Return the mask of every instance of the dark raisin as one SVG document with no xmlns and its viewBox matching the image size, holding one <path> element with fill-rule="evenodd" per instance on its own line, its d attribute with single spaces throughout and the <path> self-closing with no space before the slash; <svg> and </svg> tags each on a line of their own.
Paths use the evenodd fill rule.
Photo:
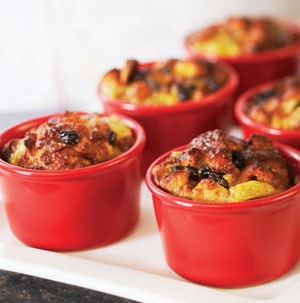
<svg viewBox="0 0 300 303">
<path fill-rule="evenodd" d="M 108 141 L 110 145 L 115 145 L 117 137 L 116 133 L 115 132 L 111 130 L 107 130 Z"/>
<path fill-rule="evenodd" d="M 245 160 L 241 152 L 236 150 L 234 150 L 231 152 L 232 158 L 232 160 L 236 167 L 240 169 L 242 169 L 243 168 L 245 164 Z"/>
<path fill-rule="evenodd" d="M 189 100 L 190 98 L 191 97 L 189 92 L 182 84 L 178 83 L 176 85 L 176 89 L 179 100 L 182 102 Z"/>
<path fill-rule="evenodd" d="M 222 174 L 218 173 L 212 172 L 209 177 L 211 179 L 218 183 L 220 185 L 228 189 L 229 187 L 228 181 L 225 179 L 224 178 Z"/>
<path fill-rule="evenodd" d="M 172 168 L 174 172 L 178 171 L 182 171 L 185 167 L 181 165 L 176 165 L 172 167 Z"/>
<path fill-rule="evenodd" d="M 160 89 L 160 85 L 159 84 L 155 79 L 151 78 L 147 78 L 146 81 L 147 85 L 148 84 L 152 91 L 156 91 Z"/>
<path fill-rule="evenodd" d="M 276 95 L 275 90 L 271 89 L 268 90 L 264 91 L 263 91 L 256 94 L 254 98 L 254 104 L 257 105 L 258 105 L 266 101 L 270 98 Z"/>
<path fill-rule="evenodd" d="M 186 168 L 188 170 L 189 174 L 189 181 L 194 182 L 199 182 L 200 178 L 199 174 L 197 169 L 189 165 L 187 165 Z"/>
<path fill-rule="evenodd" d="M 189 100 L 193 98 L 193 95 L 195 91 L 197 88 L 194 84 L 190 84 L 185 87 L 186 93 L 188 97 L 187 101 L 188 100 Z"/>
<path fill-rule="evenodd" d="M 198 170 L 198 174 L 199 173 L 201 178 L 209 178 L 209 177 L 211 173 L 211 171 L 209 167 L 207 166 L 203 166 L 202 168 Z"/>
<path fill-rule="evenodd" d="M 29 150 L 31 150 L 35 143 L 35 139 L 33 137 L 29 137 L 25 139 L 24 142 L 25 147 Z"/>
<path fill-rule="evenodd" d="M 229 189 L 229 184 L 227 180 L 222 177 L 223 178 L 218 178 L 216 182 L 220 185 L 227 189 Z"/>
<path fill-rule="evenodd" d="M 60 140 L 66 144 L 75 145 L 80 141 L 80 137 L 79 136 L 75 131 L 71 130 L 61 130 L 60 135 Z"/>
<path fill-rule="evenodd" d="M 135 74 L 133 74 L 131 79 L 129 80 L 134 81 L 143 81 L 145 80 L 148 73 L 149 73 L 149 69 L 145 68 L 137 70 Z"/>
</svg>

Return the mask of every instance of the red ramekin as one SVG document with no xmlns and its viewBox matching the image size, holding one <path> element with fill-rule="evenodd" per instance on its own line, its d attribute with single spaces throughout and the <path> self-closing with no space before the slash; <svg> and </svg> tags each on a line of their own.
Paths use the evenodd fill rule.
<svg viewBox="0 0 300 303">
<path fill-rule="evenodd" d="M 141 176 L 140 171 L 140 158 L 145 142 L 145 135 L 141 126 L 133 120 L 121 116 L 122 120 L 134 130 L 136 140 L 133 146 L 126 152 L 106 162 L 84 168 L 68 170 L 51 171 L 26 169 L 12 165 L 0 159 L 0 178 L 4 204 L 10 227 L 17 238 L 29 246 L 51 250 L 70 250 L 85 249 L 97 246 L 102 246 L 115 241 L 123 237 L 133 228 L 139 217 L 139 200 Z M 46 121 L 54 115 L 34 119 L 14 126 L 1 133 L 0 140 L 0 148 L 11 139 L 23 136 L 26 131 Z"/>
<path fill-rule="evenodd" d="M 272 82 L 265 83 L 261 85 L 256 86 L 250 89 L 243 94 L 239 97 L 235 104 L 234 109 L 235 116 L 241 127 L 245 137 L 246 138 L 250 137 L 250 135 L 254 133 L 258 133 L 263 134 L 267 136 L 272 140 L 280 142 L 286 144 L 290 145 L 300 150 L 300 130 L 291 130 L 277 129 L 266 126 L 259 123 L 249 118 L 246 112 L 247 107 L 247 103 L 251 101 L 251 97 L 260 92 L 268 89 L 272 88 L 277 81 L 270 81 Z"/>
<path fill-rule="evenodd" d="M 146 132 L 147 140 L 143 154 L 142 165 L 142 171 L 144 175 L 149 166 L 158 156 L 176 146 L 184 144 L 199 134 L 208 130 L 219 128 L 224 130 L 228 129 L 233 121 L 232 117 L 233 97 L 238 84 L 238 78 L 236 72 L 229 66 L 222 64 L 217 64 L 229 74 L 229 81 L 219 90 L 205 97 L 199 101 L 187 101 L 179 104 L 168 106 L 154 106 L 136 105 L 115 100 L 108 99 L 102 92 L 100 82 L 98 88 L 98 95 L 104 106 L 105 111 L 110 114 L 115 113 L 125 115 L 134 119 L 140 123 Z M 145 63 L 140 66 L 145 67 L 153 65 L 153 63 Z"/>
<path fill-rule="evenodd" d="M 252 86 L 283 77 L 296 74 L 299 69 L 300 41 L 300 27 L 295 23 L 291 23 L 290 26 L 291 30 L 298 36 L 298 41 L 288 46 L 272 50 L 253 54 L 236 56 L 234 57 L 218 56 L 202 54 L 193 49 L 190 44 L 190 40 L 200 31 L 191 34 L 186 37 L 184 41 L 184 45 L 191 59 L 199 58 L 212 60 L 216 62 L 220 62 L 229 64 L 234 67 L 238 74 L 240 80 L 239 87 L 237 91 L 237 96 Z M 212 26 L 208 28 L 212 29 L 217 26 Z"/>
<path fill-rule="evenodd" d="M 149 167 L 146 177 L 146 183 L 152 195 L 155 213 L 167 264 L 178 274 L 187 279 L 198 283 L 220 287 L 238 287 L 254 285 L 270 281 L 282 275 L 295 265 L 300 256 L 300 183 L 281 193 L 267 197 L 244 202 L 228 203 L 196 202 L 174 196 L 162 190 L 155 184 L 151 172 L 154 166 L 165 160 L 171 154 L 168 152 L 160 157 Z M 300 175 L 300 152 L 286 145 L 276 144 L 282 154 L 288 161 L 291 167 L 296 173 Z M 173 149 L 182 151 L 186 146 Z"/>
</svg>

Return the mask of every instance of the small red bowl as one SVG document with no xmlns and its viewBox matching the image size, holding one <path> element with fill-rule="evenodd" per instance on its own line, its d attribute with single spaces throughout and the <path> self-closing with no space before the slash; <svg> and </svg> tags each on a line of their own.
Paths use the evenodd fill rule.
<svg viewBox="0 0 300 303">
<path fill-rule="evenodd" d="M 141 126 L 136 122 L 130 119 L 122 117 L 120 118 L 135 131 L 136 139 L 134 145 L 126 152 L 106 162 L 84 168 L 68 170 L 52 171 L 43 171 L 27 169 L 12 165 L 0 159 L 0 178 L 4 204 L 11 230 L 19 240 L 30 246 L 50 250 L 66 250 L 85 249 L 110 243 L 124 237 L 133 227 L 139 218 L 139 200 L 141 176 L 140 171 L 140 159 L 145 140 L 145 135 Z M 26 131 L 48 120 L 52 115 L 31 120 L 12 127 L 1 133 L 0 140 L 0 148 L 10 139 L 23 136 Z"/>
<path fill-rule="evenodd" d="M 253 54 L 236 56 L 236 57 L 217 56 L 201 54 L 192 48 L 190 42 L 197 33 L 197 32 L 191 34 L 186 37 L 184 41 L 184 45 L 191 59 L 199 58 L 212 60 L 216 62 L 220 62 L 229 64 L 234 67 L 238 74 L 240 81 L 237 95 L 239 95 L 246 90 L 255 85 L 263 83 L 267 81 L 274 80 L 283 77 L 296 74 L 299 68 L 300 40 L 300 26 L 292 22 L 290 25 L 291 30 L 298 36 L 298 41 L 288 46 L 272 50 Z M 216 26 L 212 26 L 209 28 L 213 28 Z"/>
<path fill-rule="evenodd" d="M 225 70 L 229 76 L 228 82 L 218 91 L 205 97 L 198 102 L 191 101 L 169 106 L 153 106 L 137 105 L 121 102 L 122 101 L 108 99 L 101 91 L 101 83 L 99 83 L 98 90 L 98 95 L 104 106 L 105 111 L 110 114 L 115 113 L 125 115 L 134 119 L 140 123 L 146 132 L 147 140 L 143 154 L 142 165 L 142 172 L 145 173 L 148 167 L 158 156 L 176 146 L 181 145 L 192 139 L 192 138 L 205 131 L 218 128 L 227 129 L 233 121 L 232 117 L 233 97 L 238 84 L 238 78 L 236 72 L 229 66 L 222 64 L 218 64 L 221 68 Z M 151 66 L 153 63 L 141 64 L 141 67 Z"/>
<path fill-rule="evenodd" d="M 300 150 L 300 131 L 296 130 L 291 130 L 277 129 L 266 126 L 259 123 L 249 118 L 246 112 L 248 102 L 250 102 L 252 97 L 259 92 L 270 88 L 274 86 L 277 81 L 272 81 L 267 83 L 253 87 L 247 91 L 239 97 L 235 104 L 234 109 L 235 116 L 241 127 L 245 137 L 246 138 L 250 137 L 251 134 L 256 133 L 260 133 L 268 136 L 271 140 L 280 142 L 286 144 L 290 145 Z"/>
<path fill-rule="evenodd" d="M 154 166 L 165 160 L 172 152 L 168 152 L 159 158 L 149 167 L 146 177 L 146 183 L 152 195 L 155 213 L 167 264 L 178 274 L 187 279 L 198 283 L 220 287 L 238 287 L 254 285 L 270 281 L 282 275 L 295 265 L 300 256 L 300 183 L 283 192 L 272 196 L 245 202 L 223 203 L 196 202 L 174 196 L 160 189 L 154 181 L 151 172 Z M 282 154 L 288 161 L 293 171 L 298 174 L 300 173 L 300 152 L 286 145 L 276 144 Z M 176 150 L 183 150 L 186 146 L 175 149 Z"/>
</svg>

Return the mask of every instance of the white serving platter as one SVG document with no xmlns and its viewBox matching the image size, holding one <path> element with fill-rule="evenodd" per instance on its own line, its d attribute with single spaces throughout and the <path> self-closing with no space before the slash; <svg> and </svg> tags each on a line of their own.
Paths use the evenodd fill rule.
<svg viewBox="0 0 300 303">
<path fill-rule="evenodd" d="M 176 274 L 170 269 L 165 261 L 155 218 L 151 196 L 144 182 L 141 186 L 141 217 L 136 227 L 127 237 L 115 243 L 102 248 L 73 252 L 60 253 L 42 250 L 29 247 L 20 242 L 11 232 L 8 224 L 0 194 L 0 269 L 22 273 L 83 287 L 147 303 L 174 303 L 217 302 L 228 303 L 247 302 L 252 303 L 261 302 L 300 303 L 300 262 L 289 272 L 280 278 L 269 283 L 253 287 L 230 289 L 215 288 L 197 284 L 187 281 Z M 99 104 L 88 106 L 82 110 L 101 112 Z M 239 129 L 235 129 L 231 132 L 236 135 L 240 135 Z"/>
<path fill-rule="evenodd" d="M 52 252 L 29 247 L 17 240 L 10 231 L 2 202 L 0 206 L 0 269 L 23 273 L 96 290 L 143 302 L 155 303 L 166 302 L 174 303 L 185 302 L 221 302 L 225 303 L 246 302 L 299 302 L 300 294 L 300 262 L 291 271 L 275 281 L 254 287 L 235 289 L 225 289 L 209 287 L 193 283 L 183 279 L 173 272 L 165 262 L 152 204 L 151 196 L 144 182 L 141 189 L 141 217 L 136 227 L 127 237 L 120 241 L 102 248 L 74 252 L 62 253 Z"/>
</svg>

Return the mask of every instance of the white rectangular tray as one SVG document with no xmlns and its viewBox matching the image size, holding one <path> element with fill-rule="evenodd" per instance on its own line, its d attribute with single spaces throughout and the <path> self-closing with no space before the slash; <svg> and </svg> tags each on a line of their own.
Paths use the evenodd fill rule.
<svg viewBox="0 0 300 303">
<path fill-rule="evenodd" d="M 225 289 L 208 287 L 190 282 L 180 277 L 171 270 L 165 262 L 154 213 L 150 193 L 143 182 L 141 193 L 141 217 L 137 225 L 131 234 L 121 241 L 102 248 L 68 253 L 58 253 L 31 248 L 18 241 L 10 231 L 1 200 L 1 191 L 0 195 L 0 269 L 8 270 L 49 279 L 92 289 L 147 303 L 163 303 L 168 302 L 172 303 L 217 302 L 227 303 L 256 302 L 295 302 L 300 303 L 300 262 L 288 273 L 282 277 L 270 283 L 254 287 L 235 289 Z M 103 108 L 100 103 L 95 101 L 80 110 L 102 112 Z M 231 134 L 241 136 L 240 129 L 232 129 Z"/>
<path fill-rule="evenodd" d="M 0 268 L 3 269 L 32 275 L 88 288 L 120 296 L 139 301 L 152 303 L 161 302 L 220 302 L 224 303 L 247 302 L 299 302 L 300 292 L 300 263 L 288 273 L 282 277 L 270 283 L 250 288 L 228 289 L 213 288 L 195 284 L 185 280 L 174 273 L 165 262 L 150 195 L 143 182 L 141 196 L 141 217 L 138 224 L 130 235 L 118 242 L 102 248 L 68 253 L 58 253 L 31 248 L 23 244 L 14 237 L 9 228 L 3 206 L 0 202 Z"/>
</svg>

